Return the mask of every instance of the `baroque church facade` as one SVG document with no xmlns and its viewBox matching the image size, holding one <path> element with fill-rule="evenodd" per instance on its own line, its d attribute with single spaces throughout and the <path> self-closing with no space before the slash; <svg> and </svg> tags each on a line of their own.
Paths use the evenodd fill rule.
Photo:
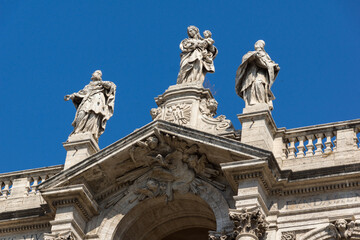
<svg viewBox="0 0 360 240">
<path fill-rule="evenodd" d="M 188 29 L 188 37 L 180 43 L 181 59 L 177 83 L 155 98 L 158 107 L 150 110 L 153 121 L 103 149 L 99 149 L 98 141 L 113 113 L 116 88 L 115 83 L 103 81 L 100 69 L 93 73 L 90 83 L 78 92 L 65 96 L 66 101 L 72 101 L 76 109 L 73 131 L 63 145 L 67 152 L 64 165 L 27 170 L 0 174 L 0 240 L 86 240 L 207 240 L 291 240 L 360 239 L 360 157 L 359 142 L 360 120 L 354 120 L 289 129 L 277 127 L 272 117 L 274 94 L 270 91 L 280 69 L 265 51 L 265 42 L 260 40 L 255 43 L 255 50 L 245 54 L 236 74 L 236 92 L 246 102 L 242 114 L 237 115 L 243 129 L 237 131 L 225 116 L 217 114 L 217 103 L 210 90 L 203 87 L 204 75 L 215 72 L 214 61 L 218 51 L 208 30 L 201 36 L 197 27 L 191 25 Z"/>
</svg>

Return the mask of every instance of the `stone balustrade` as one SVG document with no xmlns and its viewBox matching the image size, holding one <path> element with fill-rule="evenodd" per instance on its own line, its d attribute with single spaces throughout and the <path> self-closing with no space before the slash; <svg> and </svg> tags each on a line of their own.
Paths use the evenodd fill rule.
<svg viewBox="0 0 360 240">
<path fill-rule="evenodd" d="M 274 142 L 274 147 L 273 151 L 275 156 L 282 159 L 294 159 L 317 156 L 325 157 L 335 152 L 351 151 L 355 149 L 359 149 L 359 145 L 360 119 L 354 120 L 332 123 L 311 126 L 291 129 L 279 128 L 276 132 Z"/>
<path fill-rule="evenodd" d="M 63 164 L 58 166 L 48 167 L 28 170 L 20 171 L 13 172 L 9 173 L 0 174 L 0 199 L 10 199 L 16 197 L 23 197 L 31 195 L 37 195 L 37 185 L 59 172 L 63 169 Z"/>
</svg>

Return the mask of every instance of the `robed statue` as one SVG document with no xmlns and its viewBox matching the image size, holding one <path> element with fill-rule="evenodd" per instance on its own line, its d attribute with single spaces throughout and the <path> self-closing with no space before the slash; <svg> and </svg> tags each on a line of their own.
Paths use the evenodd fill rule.
<svg viewBox="0 0 360 240">
<path fill-rule="evenodd" d="M 215 69 L 213 60 L 214 60 L 218 52 L 217 48 L 213 45 L 214 43 L 211 32 L 208 30 L 204 31 L 204 37 L 201 36 L 197 27 L 193 26 L 190 26 L 187 28 L 188 38 L 184 39 L 180 44 L 180 48 L 182 52 L 180 55 L 181 59 L 180 66 L 180 70 L 177 79 L 177 84 L 195 83 L 196 84 L 202 85 L 204 81 L 207 72 L 214 73 Z"/>
<path fill-rule="evenodd" d="M 83 89 L 76 93 L 64 96 L 65 102 L 71 99 L 77 111 L 76 112 L 75 118 L 72 124 L 74 129 L 70 136 L 75 134 L 82 133 L 91 133 L 97 142 L 99 137 L 104 132 L 106 125 L 107 119 L 108 121 L 113 114 L 114 110 L 115 93 L 116 91 L 116 86 L 113 82 L 107 81 L 102 81 L 102 73 L 99 69 L 93 73 L 91 78 L 91 82 L 87 85 Z"/>
<path fill-rule="evenodd" d="M 264 51 L 265 42 L 262 40 L 258 40 L 255 44 L 255 51 L 251 51 L 244 55 L 242 59 L 242 62 L 237 71 L 236 76 L 236 84 L 235 88 L 237 93 L 240 97 L 244 99 L 245 103 L 245 107 L 252 106 L 260 103 L 264 103 L 268 104 L 270 110 L 274 109 L 273 108 L 273 103 L 272 102 L 275 98 L 271 90 L 271 86 L 272 86 L 277 76 L 280 69 L 279 65 L 272 61 L 269 55 Z"/>
</svg>

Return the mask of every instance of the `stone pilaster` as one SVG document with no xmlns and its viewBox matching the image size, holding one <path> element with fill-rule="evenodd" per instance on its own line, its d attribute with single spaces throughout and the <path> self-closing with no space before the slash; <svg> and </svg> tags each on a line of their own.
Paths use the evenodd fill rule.
<svg viewBox="0 0 360 240">
<path fill-rule="evenodd" d="M 55 213 L 55 219 L 50 222 L 51 226 L 51 233 L 45 235 L 45 240 L 58 240 L 62 239 L 71 240 L 83 240 L 85 236 L 85 230 L 86 224 L 94 215 L 98 214 L 98 206 L 91 194 L 85 186 L 81 184 L 72 186 L 52 189 L 48 189 L 42 192 L 42 195 Z"/>
</svg>

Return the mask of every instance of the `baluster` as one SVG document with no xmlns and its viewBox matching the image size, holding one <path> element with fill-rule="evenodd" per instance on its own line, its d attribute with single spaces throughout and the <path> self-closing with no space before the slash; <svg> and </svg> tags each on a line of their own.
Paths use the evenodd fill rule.
<svg viewBox="0 0 360 240">
<path fill-rule="evenodd" d="M 288 149 L 289 149 L 289 153 L 288 158 L 290 159 L 294 159 L 295 157 L 296 148 L 295 145 L 296 137 L 291 137 L 293 138 L 289 138 L 290 145 Z"/>
<path fill-rule="evenodd" d="M 11 181 L 9 180 L 5 181 L 4 182 L 5 186 L 3 190 L 2 191 L 3 196 L 6 198 L 8 198 L 8 197 L 10 194 L 10 190 L 9 185 L 10 187 Z"/>
<path fill-rule="evenodd" d="M 0 197 L 3 196 L 2 189 L 3 186 L 5 185 L 3 181 L 0 181 Z"/>
<path fill-rule="evenodd" d="M 359 128 L 355 128 L 354 135 L 354 142 L 355 148 L 359 148 L 358 144 L 359 142 L 358 136 L 357 135 L 359 131 Z"/>
<path fill-rule="evenodd" d="M 324 153 L 328 153 L 333 151 L 332 150 L 331 148 L 333 145 L 331 141 L 332 136 L 333 138 L 333 134 L 332 132 L 329 132 L 325 133 L 325 135 L 326 139 Z"/>
<path fill-rule="evenodd" d="M 30 186 L 32 179 L 33 178 L 29 177 L 28 176 L 27 181 L 25 188 L 25 195 L 28 196 L 31 191 L 31 186 Z"/>
<path fill-rule="evenodd" d="M 42 175 L 41 177 L 40 175 L 41 181 L 42 184 L 47 178 L 46 179 L 47 175 Z"/>
<path fill-rule="evenodd" d="M 314 154 L 314 147 L 315 149 L 314 145 L 313 140 L 314 142 L 315 136 L 313 135 L 310 135 L 306 136 L 308 140 L 308 145 L 307 143 L 306 147 L 308 150 L 306 154 L 308 156 L 313 156 Z"/>
<path fill-rule="evenodd" d="M 32 186 L 32 192 L 35 196 L 36 195 L 38 182 L 39 182 L 39 177 L 32 178 L 34 179 L 34 182 Z"/>
<path fill-rule="evenodd" d="M 288 145 L 284 142 L 283 144 L 282 155 L 282 159 L 284 159 L 288 158 L 288 153 L 289 153 L 288 149 Z"/>
<path fill-rule="evenodd" d="M 317 139 L 317 143 L 314 145 L 316 146 L 315 155 L 321 155 L 322 153 L 323 146 L 322 141 L 322 137 L 323 139 L 324 134 L 320 133 L 319 134 L 315 134 Z"/>
<path fill-rule="evenodd" d="M 298 136 L 299 143 L 298 148 L 297 146 L 298 150 L 297 157 L 304 157 L 305 155 L 305 150 L 304 141 L 306 141 L 306 137 L 304 136 L 300 136 L 299 138 Z"/>
</svg>

